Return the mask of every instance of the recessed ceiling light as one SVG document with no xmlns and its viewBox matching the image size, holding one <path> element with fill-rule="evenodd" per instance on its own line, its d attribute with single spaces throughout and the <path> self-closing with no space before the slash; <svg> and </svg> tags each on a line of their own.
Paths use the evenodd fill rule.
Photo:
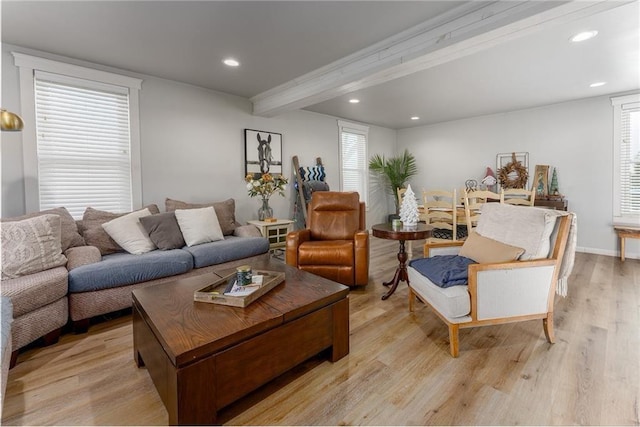
<svg viewBox="0 0 640 427">
<path fill-rule="evenodd" d="M 360 101 L 359 99 L 353 98 L 349 100 L 350 103 L 355 104 L 359 103 Z"/>
<path fill-rule="evenodd" d="M 240 63 L 236 60 L 232 58 L 227 58 L 223 60 L 223 62 L 224 64 L 231 67 L 236 67 L 240 65 Z"/>
<path fill-rule="evenodd" d="M 413 116 L 409 119 L 414 120 L 418 120 L 421 118 L 417 116 Z"/>
<path fill-rule="evenodd" d="M 579 33 L 569 39 L 573 42 L 579 42 L 584 41 L 590 39 L 594 37 L 598 34 L 598 31 L 593 30 L 595 31 L 587 31 Z"/>
<path fill-rule="evenodd" d="M 593 88 L 603 86 L 607 83 L 605 82 L 596 82 L 589 85 L 591 86 L 589 87 Z"/>
</svg>

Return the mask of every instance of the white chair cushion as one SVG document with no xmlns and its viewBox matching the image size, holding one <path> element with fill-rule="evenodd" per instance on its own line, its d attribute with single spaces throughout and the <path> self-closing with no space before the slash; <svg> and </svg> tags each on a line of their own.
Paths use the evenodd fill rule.
<svg viewBox="0 0 640 427">
<path fill-rule="evenodd" d="M 453 286 L 446 288 L 442 288 L 436 285 L 412 267 L 407 268 L 411 288 L 431 305 L 436 310 L 442 315 L 446 317 L 451 323 L 459 323 L 471 320 L 469 316 L 470 312 L 470 297 L 468 291 L 468 286 Z"/>
<path fill-rule="evenodd" d="M 485 203 L 481 209 L 481 214 L 475 231 L 481 235 L 507 244 L 525 249 L 524 254 L 518 259 L 525 260 L 547 258 L 551 247 L 550 238 L 556 224 L 557 216 L 548 210 L 540 208 L 516 206 L 497 203 Z"/>
</svg>

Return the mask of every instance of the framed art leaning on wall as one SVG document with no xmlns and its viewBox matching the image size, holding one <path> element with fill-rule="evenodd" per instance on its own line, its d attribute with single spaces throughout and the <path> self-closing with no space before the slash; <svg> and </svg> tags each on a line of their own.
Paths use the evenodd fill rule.
<svg viewBox="0 0 640 427">
<path fill-rule="evenodd" d="M 282 175 L 282 134 L 272 132 L 249 129 L 244 129 L 245 153 L 245 176 L 250 174 L 257 178 L 266 173 L 274 175 Z"/>
<path fill-rule="evenodd" d="M 549 165 L 536 165 L 534 174 L 533 178 L 532 189 L 535 189 L 536 193 L 536 197 L 548 195 L 548 185 Z"/>
</svg>

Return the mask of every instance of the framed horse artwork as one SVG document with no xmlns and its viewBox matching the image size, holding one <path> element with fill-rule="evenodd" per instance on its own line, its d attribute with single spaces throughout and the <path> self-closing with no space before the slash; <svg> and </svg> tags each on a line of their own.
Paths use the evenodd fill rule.
<svg viewBox="0 0 640 427">
<path fill-rule="evenodd" d="M 251 174 L 257 179 L 266 173 L 273 175 L 282 175 L 282 134 L 272 132 L 249 129 L 244 129 L 245 145 L 245 176 Z"/>
</svg>

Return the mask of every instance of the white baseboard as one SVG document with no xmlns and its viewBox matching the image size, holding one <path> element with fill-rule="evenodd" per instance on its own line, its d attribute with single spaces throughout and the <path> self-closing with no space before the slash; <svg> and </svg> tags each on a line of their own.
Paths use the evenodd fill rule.
<svg viewBox="0 0 640 427">
<path fill-rule="evenodd" d="M 601 255 L 611 256 L 619 258 L 621 253 L 617 250 L 607 250 L 595 248 L 580 247 L 576 247 L 576 251 L 579 252 Z M 628 249 L 625 253 L 625 259 L 640 259 L 640 253 L 629 252 Z"/>
</svg>

